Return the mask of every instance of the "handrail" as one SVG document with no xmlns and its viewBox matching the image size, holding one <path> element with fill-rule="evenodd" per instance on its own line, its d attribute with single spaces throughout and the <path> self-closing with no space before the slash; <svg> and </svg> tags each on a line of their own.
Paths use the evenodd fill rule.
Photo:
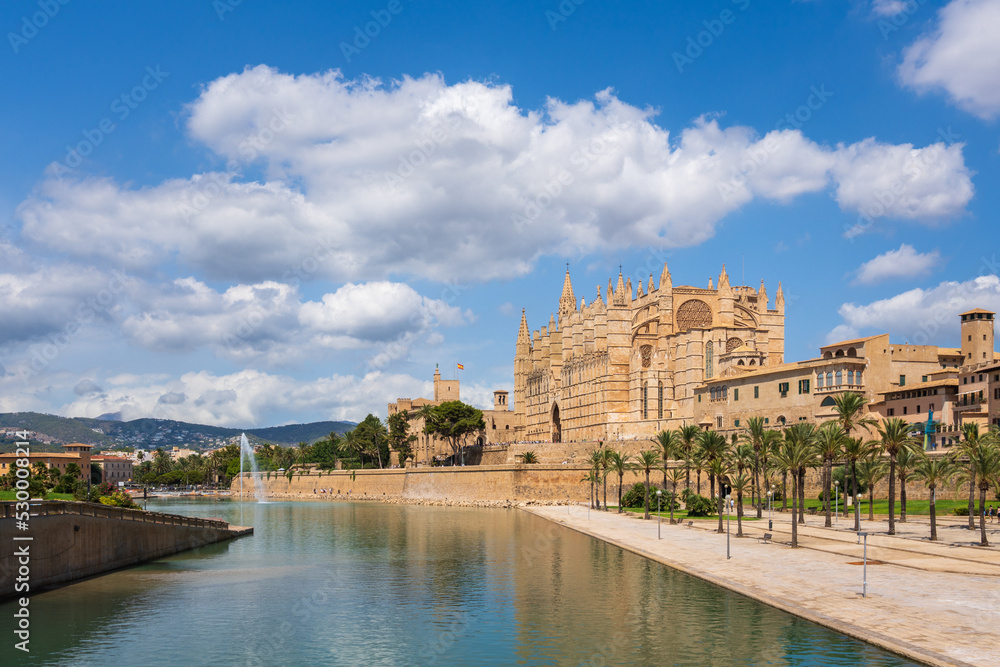
<svg viewBox="0 0 1000 667">
<path fill-rule="evenodd" d="M 156 512 L 151 512 L 114 507 L 101 504 L 80 502 L 60 501 L 41 501 L 30 501 L 29 516 L 71 515 L 90 516 L 98 518 L 110 518 L 160 524 L 166 524 L 202 528 L 229 529 L 229 523 L 223 520 L 206 519 Z M 16 502 L 0 502 L 0 518 L 14 518 Z"/>
</svg>

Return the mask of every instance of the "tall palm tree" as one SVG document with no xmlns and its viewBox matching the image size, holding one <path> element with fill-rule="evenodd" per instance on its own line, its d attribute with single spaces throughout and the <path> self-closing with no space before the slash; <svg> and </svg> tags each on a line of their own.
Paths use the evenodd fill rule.
<svg viewBox="0 0 1000 667">
<path fill-rule="evenodd" d="M 791 530 L 792 536 L 792 547 L 798 547 L 797 519 L 798 501 L 799 495 L 794 487 L 799 485 L 799 477 L 795 472 L 810 465 L 814 460 L 814 450 L 809 439 L 801 437 L 801 432 L 792 432 L 794 427 L 786 430 L 783 444 L 773 455 L 773 459 L 776 465 L 782 469 L 791 472 L 793 481 Z"/>
<path fill-rule="evenodd" d="M 712 459 L 707 467 L 712 479 L 717 479 L 719 483 L 719 491 L 717 501 L 719 512 L 718 525 L 717 532 L 720 533 L 724 532 L 722 520 L 724 498 L 723 489 L 723 479 L 729 475 L 731 471 L 729 462 L 723 455 Z"/>
<path fill-rule="evenodd" d="M 679 447 L 680 451 L 678 453 L 685 462 L 686 480 L 686 488 L 691 489 L 690 481 L 691 463 L 698 438 L 698 434 L 701 430 L 699 426 L 685 423 L 678 431 L 680 439 Z M 698 492 L 700 496 L 700 488 Z"/>
<path fill-rule="evenodd" d="M 805 523 L 804 515 L 805 495 L 804 491 L 806 470 L 817 465 L 817 454 L 815 446 L 816 428 L 812 423 L 801 422 L 785 428 L 784 437 L 786 445 L 790 440 L 805 453 L 799 457 L 802 463 L 798 468 L 788 470 L 795 479 L 795 487 L 792 492 L 798 494 L 798 510 L 797 523 Z M 795 512 L 795 505 L 793 501 L 793 519 Z"/>
<path fill-rule="evenodd" d="M 600 451 L 601 455 L 600 460 L 601 475 L 603 490 L 604 511 L 608 511 L 607 500 L 607 477 L 610 471 L 611 457 L 614 452 L 610 449 L 612 448 L 604 446 Z"/>
<path fill-rule="evenodd" d="M 868 431 L 877 424 L 877 420 L 870 417 L 862 417 L 867 400 L 863 395 L 854 392 L 848 391 L 834 397 L 835 404 L 834 410 L 837 415 L 836 420 L 844 431 L 844 435 L 850 437 L 853 430 L 858 427 Z"/>
<path fill-rule="evenodd" d="M 854 502 L 854 532 L 860 531 L 860 503 L 858 495 L 859 483 L 857 463 L 869 455 L 873 448 L 872 444 L 859 438 L 848 437 L 844 439 L 843 455 L 850 473 L 852 484 L 851 494 Z"/>
<path fill-rule="evenodd" d="M 753 450 L 755 459 L 752 471 L 752 482 L 755 496 L 757 500 L 757 519 L 762 518 L 762 504 L 760 500 L 762 496 L 759 481 L 762 470 L 762 460 L 765 447 L 765 435 L 768 431 L 762 417 L 749 417 L 743 431 L 743 439 Z"/>
<path fill-rule="evenodd" d="M 832 463 L 841 456 L 846 438 L 845 432 L 840 423 L 836 421 L 830 421 L 821 425 L 815 435 L 815 444 L 817 451 L 823 463 L 823 472 L 822 479 L 824 498 L 825 520 L 825 527 L 832 527 L 831 512 Z"/>
<path fill-rule="evenodd" d="M 963 456 L 967 457 L 970 462 L 965 476 L 969 481 L 968 504 L 968 526 L 971 531 L 975 529 L 974 517 L 975 501 L 976 477 L 975 470 L 971 463 L 972 458 L 978 449 L 980 440 L 979 424 L 972 422 L 962 424 L 963 439 L 959 444 L 959 450 Z"/>
<path fill-rule="evenodd" d="M 726 455 L 728 448 L 728 443 L 725 436 L 715 431 L 703 431 L 699 437 L 699 448 L 707 464 L 706 468 L 709 472 L 710 492 L 710 496 L 714 497 L 715 493 L 715 488 L 716 476 L 712 471 L 712 462 L 718 459 L 722 459 Z"/>
<path fill-rule="evenodd" d="M 667 480 L 671 483 L 670 512 L 670 520 L 672 524 L 674 520 L 673 511 L 674 503 L 676 502 L 677 494 L 676 490 L 678 485 L 685 477 L 685 471 L 681 468 L 671 468 L 667 470 Z"/>
<path fill-rule="evenodd" d="M 881 449 L 889 456 L 889 497 L 888 501 L 889 519 L 889 535 L 895 535 L 895 481 L 897 456 L 902 449 L 913 447 L 914 439 L 909 435 L 910 425 L 900 418 L 890 418 L 875 427 L 879 433 Z"/>
<path fill-rule="evenodd" d="M 900 516 L 899 520 L 902 524 L 906 522 L 906 483 L 916 461 L 917 451 L 923 452 L 922 448 L 917 449 L 916 442 L 913 448 L 902 448 L 898 453 L 896 462 L 897 476 L 900 486 Z"/>
<path fill-rule="evenodd" d="M 922 479 L 929 490 L 930 526 L 930 541 L 938 540 L 936 525 L 936 490 L 938 486 L 947 485 L 956 472 L 956 464 L 947 457 L 939 456 L 932 457 L 920 450 L 914 457 L 913 473 L 918 479 Z"/>
<path fill-rule="evenodd" d="M 740 471 L 730 477 L 731 490 L 736 493 L 736 511 L 738 523 L 738 528 L 737 537 L 743 537 L 742 527 L 743 505 L 743 498 L 745 493 L 752 489 L 752 481 L 749 475 L 744 471 Z"/>
<path fill-rule="evenodd" d="M 857 467 L 858 474 L 864 485 L 868 488 L 869 494 L 869 512 L 868 521 L 874 521 L 874 497 L 875 487 L 886 475 L 888 471 L 885 463 L 878 454 L 879 450 L 872 449 L 868 456 L 858 462 Z"/>
<path fill-rule="evenodd" d="M 970 460 L 970 473 L 975 476 L 980 494 L 979 506 L 978 510 L 981 538 L 980 546 L 989 546 L 986 533 L 985 522 L 986 493 L 992 485 L 997 484 L 997 480 L 1000 476 L 1000 449 L 992 432 L 989 438 L 980 438 L 979 445 Z"/>
<path fill-rule="evenodd" d="M 644 519 L 650 519 L 649 508 L 650 474 L 657 466 L 659 457 L 658 452 L 651 450 L 646 450 L 639 453 L 636 464 L 636 469 L 645 474 Z"/>
<path fill-rule="evenodd" d="M 653 441 L 659 446 L 661 452 L 663 471 L 664 475 L 663 480 L 663 485 L 666 489 L 667 480 L 667 476 L 666 472 L 669 460 L 676 458 L 681 445 L 681 438 L 678 432 L 670 430 L 663 430 L 657 434 Z"/>
<path fill-rule="evenodd" d="M 592 484 L 596 485 L 601 482 L 601 474 L 604 457 L 603 448 L 590 452 L 588 459 L 593 477 Z M 592 500 L 591 507 L 600 511 L 600 498 L 595 487 L 592 491 Z"/>
<path fill-rule="evenodd" d="M 618 513 L 623 513 L 622 502 L 622 487 L 624 474 L 628 471 L 632 470 L 631 456 L 627 454 L 623 454 L 613 451 L 610 456 L 609 471 L 618 474 Z"/>
</svg>

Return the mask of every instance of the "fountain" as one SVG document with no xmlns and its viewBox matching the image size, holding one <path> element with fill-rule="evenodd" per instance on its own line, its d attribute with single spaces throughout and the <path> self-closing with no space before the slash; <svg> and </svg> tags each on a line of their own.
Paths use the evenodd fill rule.
<svg viewBox="0 0 1000 667">
<path fill-rule="evenodd" d="M 266 494 L 263 485 L 253 450 L 245 434 L 241 434 L 240 447 L 240 498 L 242 503 L 243 497 L 243 461 L 245 455 L 249 460 L 251 477 L 254 483 L 254 495 L 258 503 L 266 503 Z"/>
</svg>

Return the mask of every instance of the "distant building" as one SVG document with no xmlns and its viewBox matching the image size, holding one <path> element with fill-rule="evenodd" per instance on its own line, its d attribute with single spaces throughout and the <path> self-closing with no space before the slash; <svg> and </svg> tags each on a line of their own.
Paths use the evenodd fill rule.
<svg viewBox="0 0 1000 667">
<path fill-rule="evenodd" d="M 132 460 L 128 458 L 111 456 L 97 455 L 92 458 L 92 461 L 100 466 L 102 473 L 102 483 L 109 483 L 116 485 L 120 482 L 127 482 L 131 481 L 133 473 L 133 464 Z"/>
<path fill-rule="evenodd" d="M 31 452 L 29 457 L 29 467 L 38 462 L 42 462 L 49 468 L 53 468 L 59 471 L 60 475 L 65 474 L 67 466 L 71 463 L 76 463 L 80 469 L 79 479 L 86 479 L 90 469 L 91 458 L 90 454 L 91 446 L 81 443 L 72 443 L 61 446 L 64 451 L 60 453 L 38 452 Z M 15 464 L 15 459 L 22 458 L 15 453 L 0 454 L 0 475 L 6 474 Z"/>
</svg>

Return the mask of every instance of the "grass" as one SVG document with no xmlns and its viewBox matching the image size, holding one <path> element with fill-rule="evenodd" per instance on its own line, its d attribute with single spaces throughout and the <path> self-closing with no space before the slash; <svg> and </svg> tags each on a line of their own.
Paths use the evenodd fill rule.
<svg viewBox="0 0 1000 667">
<path fill-rule="evenodd" d="M 936 500 L 936 515 L 941 516 L 954 516 L 954 509 L 967 507 L 967 500 Z M 907 516 L 929 516 L 929 500 L 907 500 Z M 874 503 L 874 514 L 888 515 L 888 499 L 876 499 Z M 818 513 L 822 513 L 822 504 L 819 500 L 812 501 L 806 500 L 806 507 L 807 511 L 811 508 L 816 508 Z M 860 503 L 861 514 L 864 518 L 868 513 L 868 500 L 866 499 Z M 895 505 L 895 512 L 898 517 L 901 508 L 898 496 Z M 842 503 L 838 510 L 843 514 L 845 510 Z M 1000 502 L 993 500 L 992 505 L 997 506 Z M 853 506 L 847 510 L 853 515 Z M 976 504 L 978 509 L 978 497 Z M 991 504 L 988 499 L 987 505 Z M 789 512 L 791 506 L 789 501 Z"/>
<path fill-rule="evenodd" d="M 46 497 L 45 500 L 65 500 L 70 501 L 74 500 L 73 494 L 55 493 L 49 492 Z M 16 501 L 16 490 L 0 490 L 0 501 Z"/>
<path fill-rule="evenodd" d="M 706 517 L 689 517 L 685 510 L 674 510 L 673 516 L 675 520 L 710 521 L 718 522 L 718 515 L 714 515 Z M 746 506 L 743 521 L 757 521 L 756 516 L 750 516 L 750 508 Z M 625 512 L 642 514 L 644 512 L 643 508 L 625 508 Z M 665 519 L 669 519 L 670 515 L 669 510 L 663 510 L 658 514 Z M 609 511 L 617 512 L 618 507 L 614 505 L 609 505 Z M 736 521 L 736 515 L 734 511 L 730 516 L 730 521 Z M 657 516 L 655 508 L 650 510 L 650 516 Z M 723 517 L 725 520 L 725 513 Z"/>
</svg>

